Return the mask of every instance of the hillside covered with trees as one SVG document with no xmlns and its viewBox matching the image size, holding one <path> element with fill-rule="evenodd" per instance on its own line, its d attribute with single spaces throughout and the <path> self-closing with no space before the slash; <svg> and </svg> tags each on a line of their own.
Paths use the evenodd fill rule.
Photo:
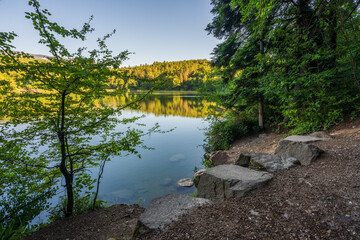
<svg viewBox="0 0 360 240">
<path fill-rule="evenodd" d="M 191 90 L 193 91 L 204 86 L 205 84 L 209 84 L 214 77 L 214 72 L 209 60 L 184 60 L 186 61 L 166 62 L 155 62 L 150 65 L 143 65 L 132 67 L 127 67 L 119 69 L 124 72 L 124 77 L 120 79 L 113 79 L 110 86 L 112 88 L 116 88 L 123 85 L 132 90 L 148 90 L 154 87 L 158 90 Z M 140 79 L 143 81 L 138 81 Z"/>
<path fill-rule="evenodd" d="M 204 59 L 202 60 L 189 60 L 170 62 L 154 62 L 153 64 L 147 65 L 148 64 L 132 67 L 124 67 L 113 69 L 120 74 L 110 80 L 108 87 L 110 89 L 122 88 L 132 90 L 149 90 L 153 88 L 156 90 L 176 90 L 195 91 L 206 86 L 206 88 L 211 89 L 211 86 L 215 77 L 215 72 L 209 60 Z M 34 91 L 34 86 L 32 86 L 28 83 L 24 82 L 17 84 L 16 79 L 21 77 L 22 72 L 14 71 L 9 74 L 0 73 L 1 78 L 11 83 L 14 88 L 19 89 L 24 89 Z M 43 56 L 40 58 L 36 55 L 31 54 L 36 60 L 45 62 L 49 60 L 49 57 Z M 19 60 L 25 63 L 29 61 L 25 58 Z"/>
</svg>

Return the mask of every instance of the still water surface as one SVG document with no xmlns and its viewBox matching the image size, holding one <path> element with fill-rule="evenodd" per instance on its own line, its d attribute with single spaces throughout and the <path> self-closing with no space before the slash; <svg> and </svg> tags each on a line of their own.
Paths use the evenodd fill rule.
<svg viewBox="0 0 360 240">
<path fill-rule="evenodd" d="M 116 157 L 111 161 L 106 163 L 99 193 L 100 199 L 105 200 L 110 204 L 121 203 L 140 203 L 146 207 L 152 199 L 170 193 L 192 194 L 196 188 L 182 188 L 177 186 L 177 181 L 182 178 L 192 178 L 193 176 L 195 167 L 201 168 L 202 157 L 204 153 L 201 145 L 204 139 L 204 129 L 209 125 L 204 119 L 208 113 L 210 104 L 195 94 L 191 93 L 162 93 L 153 95 L 140 104 L 140 109 L 136 111 L 127 110 L 123 112 L 123 117 L 129 117 L 145 115 L 139 122 L 144 123 L 150 127 L 155 123 L 159 123 L 162 130 L 176 129 L 166 134 L 153 134 L 144 138 L 145 145 L 155 148 L 155 150 L 150 150 L 138 149 L 142 156 L 141 160 L 135 156 L 131 155 L 124 157 Z M 110 104 L 114 101 L 123 101 L 123 99 L 111 98 L 113 99 L 104 99 Z M 94 176 L 97 176 L 97 170 L 93 169 Z"/>
</svg>

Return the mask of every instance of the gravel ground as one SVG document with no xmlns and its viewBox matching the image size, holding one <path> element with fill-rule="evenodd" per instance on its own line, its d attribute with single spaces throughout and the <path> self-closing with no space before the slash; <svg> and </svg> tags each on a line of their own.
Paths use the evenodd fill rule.
<svg viewBox="0 0 360 240">
<path fill-rule="evenodd" d="M 309 166 L 301 166 L 275 173 L 274 178 L 267 187 L 254 191 L 243 198 L 227 200 L 220 204 L 196 209 L 168 227 L 164 233 L 144 236 L 143 239 L 360 239 L 360 120 L 341 124 L 332 128 L 329 132 L 333 137 L 327 141 L 312 143 L 326 151 L 320 158 Z M 253 136 L 236 142 L 229 151 L 235 155 L 245 151 L 263 152 L 272 153 L 282 136 L 272 133 L 264 137 Z"/>
<path fill-rule="evenodd" d="M 326 152 L 316 161 L 309 166 L 301 166 L 275 173 L 274 178 L 265 188 L 254 191 L 241 199 L 230 199 L 216 205 L 201 207 L 196 209 L 184 216 L 178 221 L 173 223 L 161 234 L 154 233 L 141 237 L 140 239 L 261 239 L 360 239 L 360 120 L 340 124 L 328 131 L 333 138 L 326 141 L 313 143 Z M 108 239 L 112 237 L 116 239 L 127 239 L 131 236 L 135 222 L 143 210 L 135 205 L 115 205 L 108 208 L 88 213 L 60 221 L 42 229 L 25 239 Z M 278 142 L 283 136 L 273 133 L 268 133 L 265 137 L 251 136 L 235 142 L 229 151 L 230 155 L 235 156 L 242 152 L 258 152 L 273 153 Z"/>
</svg>

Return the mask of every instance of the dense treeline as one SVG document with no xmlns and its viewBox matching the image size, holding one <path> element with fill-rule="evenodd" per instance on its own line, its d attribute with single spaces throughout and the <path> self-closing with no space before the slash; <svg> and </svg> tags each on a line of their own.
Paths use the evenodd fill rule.
<svg viewBox="0 0 360 240">
<path fill-rule="evenodd" d="M 360 47 L 360 22 L 359 7 L 360 1 L 348 0 L 335 1 L 331 0 L 258 1 L 252 0 L 212 0 L 214 19 L 205 29 L 216 37 L 223 40 L 213 51 L 213 64 L 221 70 L 222 80 L 217 96 L 218 102 L 233 113 L 228 118 L 235 123 L 239 118 L 258 119 L 259 126 L 263 127 L 265 122 L 292 128 L 294 132 L 303 133 L 327 127 L 343 119 L 345 115 L 356 113 L 359 109 L 360 103 L 360 83 L 359 79 Z"/>
<path fill-rule="evenodd" d="M 157 116 L 179 116 L 197 118 L 203 118 L 207 117 L 212 110 L 214 104 L 205 100 L 201 97 L 195 97 L 190 93 L 178 92 L 174 92 L 171 94 L 162 94 L 162 92 L 157 92 L 147 97 L 145 101 L 140 102 L 138 106 L 138 110 L 144 113 L 149 113 L 153 114 Z M 132 98 L 140 96 L 145 93 L 139 92 L 134 93 L 127 93 L 123 95 L 108 97 L 101 100 L 102 103 L 108 106 L 115 106 L 121 103 L 125 105 L 126 104 L 132 101 Z"/>
<path fill-rule="evenodd" d="M 143 65 L 132 67 L 121 68 L 120 71 L 123 71 L 124 75 L 123 79 L 114 79 L 111 83 L 110 88 L 116 88 L 120 86 L 128 88 L 132 90 L 147 90 L 154 87 L 159 90 L 196 90 L 208 83 L 214 78 L 214 73 L 209 60 L 185 60 L 187 61 L 163 62 L 155 62 L 150 65 Z M 140 79 L 143 81 L 138 81 Z"/>
<path fill-rule="evenodd" d="M 157 90 L 179 90 L 194 91 L 205 87 L 210 88 L 212 81 L 215 77 L 215 72 L 209 60 L 184 60 L 186 61 L 164 62 L 155 62 L 150 65 L 143 65 L 132 67 L 125 67 L 115 70 L 122 73 L 120 77 L 114 78 L 110 81 L 109 86 L 110 89 L 114 89 L 121 88 L 133 90 L 149 90 L 153 88 Z M 0 77 L 4 80 L 11 82 L 12 84 L 16 84 L 16 79 L 20 77 L 21 73 L 17 72 L 12 72 L 11 74 L 7 75 L 0 73 Z M 17 89 L 30 89 L 35 90 L 29 85 L 24 83 L 20 86 L 16 86 Z M 21 61 L 28 61 L 25 59 L 21 59 Z M 45 61 L 47 60 L 41 59 L 40 61 Z"/>
</svg>

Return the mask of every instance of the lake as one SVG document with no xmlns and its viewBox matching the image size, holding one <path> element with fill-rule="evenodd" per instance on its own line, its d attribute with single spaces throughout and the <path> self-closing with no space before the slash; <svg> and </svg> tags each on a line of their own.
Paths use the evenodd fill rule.
<svg viewBox="0 0 360 240">
<path fill-rule="evenodd" d="M 108 202 L 108 204 L 125 203 L 127 204 L 138 203 L 146 207 L 153 198 L 162 196 L 171 193 L 191 194 L 195 192 L 195 187 L 189 188 L 178 187 L 177 181 L 182 178 L 192 178 L 193 176 L 195 167 L 202 168 L 202 157 L 204 153 L 202 146 L 204 138 L 204 129 L 209 125 L 204 119 L 207 115 L 211 104 L 207 102 L 194 93 L 178 92 L 160 92 L 151 96 L 141 103 L 139 110 L 124 110 L 121 117 L 145 116 L 138 121 L 151 127 L 154 123 L 158 123 L 163 131 L 175 128 L 172 132 L 162 134 L 156 133 L 149 136 L 145 136 L 144 141 L 145 145 L 156 149 L 150 150 L 138 149 L 142 156 L 141 160 L 135 156 L 131 155 L 124 157 L 116 157 L 111 161 L 106 163 L 104 172 L 100 187 L 99 198 Z M 118 101 L 124 101 L 123 96 L 118 98 L 104 99 L 104 102 L 110 105 Z M 97 176 L 97 169 L 92 169 L 94 176 Z"/>
</svg>

